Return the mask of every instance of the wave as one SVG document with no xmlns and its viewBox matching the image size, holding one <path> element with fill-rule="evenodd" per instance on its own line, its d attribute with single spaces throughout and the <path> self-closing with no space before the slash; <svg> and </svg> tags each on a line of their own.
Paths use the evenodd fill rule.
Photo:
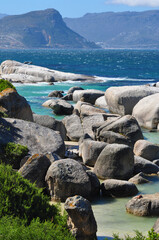
<svg viewBox="0 0 159 240">
<path fill-rule="evenodd" d="M 121 77 L 115 77 L 117 78 L 111 77 L 106 77 L 94 76 L 96 81 L 108 82 L 111 81 L 137 81 L 141 82 L 140 81 L 149 82 L 153 82 L 156 80 L 154 79 L 139 79 L 135 78 Z"/>
</svg>

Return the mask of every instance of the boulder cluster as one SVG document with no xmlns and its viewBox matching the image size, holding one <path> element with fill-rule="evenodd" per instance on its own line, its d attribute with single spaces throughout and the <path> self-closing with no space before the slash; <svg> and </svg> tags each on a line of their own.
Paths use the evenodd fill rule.
<svg viewBox="0 0 159 240">
<path fill-rule="evenodd" d="M 126 208 L 127 212 L 141 216 L 146 216 L 159 215 L 159 210 L 158 195 L 138 195 L 138 190 L 136 184 L 148 183 L 148 174 L 158 174 L 159 170 L 159 145 L 151 143 L 144 139 L 142 132 L 141 127 L 145 127 L 152 130 L 159 129 L 159 89 L 159 87 L 143 86 L 129 87 L 111 87 L 105 92 L 94 90 L 85 90 L 78 87 L 74 87 L 69 90 L 67 95 L 64 96 L 62 91 L 49 94 L 50 99 L 42 105 L 51 108 L 56 115 L 66 115 L 63 120 L 57 120 L 49 116 L 33 114 L 26 100 L 20 96 L 15 90 L 8 90 L 0 93 L 0 105 L 8 114 L 9 118 L 1 118 L 0 123 L 1 127 L 0 132 L 1 136 L 0 140 L 0 144 L 5 144 L 9 142 L 19 143 L 28 147 L 29 151 L 28 156 L 21 160 L 19 172 L 23 177 L 28 179 L 39 187 L 45 188 L 52 200 L 65 202 L 65 207 L 69 215 L 68 224 L 73 234 L 79 239 L 94 239 L 97 228 L 93 214 L 88 202 L 101 195 L 111 197 L 122 197 L 135 196 L 127 203 Z M 74 106 L 66 100 L 77 102 Z"/>
</svg>

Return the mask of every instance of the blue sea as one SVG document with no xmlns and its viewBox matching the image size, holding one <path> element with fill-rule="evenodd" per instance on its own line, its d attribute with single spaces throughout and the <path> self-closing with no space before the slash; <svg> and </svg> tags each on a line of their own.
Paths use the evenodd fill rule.
<svg viewBox="0 0 159 240">
<path fill-rule="evenodd" d="M 47 114 L 61 120 L 63 117 L 55 116 L 52 111 L 52 110 L 42 107 L 42 103 L 46 101 L 50 92 L 54 90 L 62 90 L 66 93 L 69 88 L 76 85 L 82 86 L 85 89 L 97 89 L 105 91 L 109 87 L 114 86 L 135 85 L 152 84 L 159 81 L 159 50 L 51 50 L 45 49 L 47 50 L 0 50 L 0 62 L 10 59 L 22 62 L 31 61 L 33 64 L 61 71 L 85 74 L 92 76 L 96 76 L 96 81 L 91 83 L 79 82 L 69 82 L 55 83 L 55 85 L 49 85 L 45 83 L 37 84 L 24 84 L 26 85 L 16 84 L 16 87 L 19 93 L 27 99 L 33 111 L 39 114 Z M 133 235 L 133 230 L 138 230 L 144 233 L 151 229 L 156 218 L 146 218 L 136 217 L 126 213 L 125 209 L 125 205 L 129 198 L 120 199 L 113 199 L 115 200 L 105 199 L 101 199 L 94 202 L 92 204 L 93 209 L 98 226 L 98 239 L 103 239 L 103 236 L 111 237 L 114 231 L 122 236 L 126 234 Z M 150 184 L 138 186 L 140 193 L 150 193 L 159 192 L 159 181 L 158 177 L 152 177 Z M 144 129 L 143 130 L 145 138 L 155 143 L 159 143 L 159 133 L 152 133 Z"/>
</svg>

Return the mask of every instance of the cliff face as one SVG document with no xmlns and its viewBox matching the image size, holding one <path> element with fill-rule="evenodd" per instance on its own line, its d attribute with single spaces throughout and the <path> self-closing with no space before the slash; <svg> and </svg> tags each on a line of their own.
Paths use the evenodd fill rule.
<svg viewBox="0 0 159 240">
<path fill-rule="evenodd" d="M 58 11 L 52 9 L 48 9 L 43 11 L 36 11 L 25 14 L 13 16 L 8 16 L 4 18 L 0 19 L 0 47 L 3 48 L 98 48 L 95 44 L 88 41 L 67 27 Z"/>
<path fill-rule="evenodd" d="M 98 42 L 105 47 L 130 48 L 159 48 L 159 10 L 154 11 L 136 12 L 120 12 L 118 13 L 110 12 L 87 14 L 80 18 L 65 18 L 64 20 L 68 27 L 69 27 L 86 38 L 91 41 Z"/>
</svg>

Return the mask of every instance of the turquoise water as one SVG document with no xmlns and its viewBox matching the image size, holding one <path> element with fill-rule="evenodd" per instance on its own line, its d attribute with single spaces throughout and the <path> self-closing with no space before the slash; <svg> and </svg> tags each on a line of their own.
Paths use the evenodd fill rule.
<svg viewBox="0 0 159 240">
<path fill-rule="evenodd" d="M 72 51 L 64 50 L 0 50 L 0 62 L 9 59 L 20 61 L 22 62 L 27 61 L 32 61 L 33 64 L 42 66 L 61 71 L 72 72 L 98 76 L 102 82 L 92 83 L 91 84 L 78 82 L 74 83 L 73 82 L 57 83 L 54 85 L 41 84 L 23 85 L 16 84 L 18 92 L 27 99 L 34 113 L 45 115 L 44 114 L 52 116 L 58 119 L 62 119 L 63 117 L 55 116 L 50 108 L 49 109 L 42 107 L 42 103 L 46 101 L 50 92 L 54 90 L 62 90 L 66 93 L 69 88 L 75 85 L 79 85 L 86 89 L 97 89 L 105 91 L 108 87 L 112 86 L 135 85 L 151 83 L 159 81 L 159 51 L 113 50 L 95 50 L 91 51 L 83 50 Z M 93 208 L 98 227 L 98 238 L 102 240 L 102 236 L 112 236 L 113 232 L 119 233 L 121 235 L 128 234 L 132 235 L 134 230 L 138 230 L 145 233 L 152 228 L 156 218 L 150 218 L 136 217 L 125 212 L 125 205 L 129 198 L 119 199 L 101 198 L 92 203 Z M 138 186 L 140 193 L 152 193 L 159 192 L 159 178 L 156 177 L 151 178 L 151 183 Z M 143 128 L 144 137 L 150 141 L 155 143 L 159 143 L 159 133 L 152 133 L 144 129 Z"/>
</svg>

